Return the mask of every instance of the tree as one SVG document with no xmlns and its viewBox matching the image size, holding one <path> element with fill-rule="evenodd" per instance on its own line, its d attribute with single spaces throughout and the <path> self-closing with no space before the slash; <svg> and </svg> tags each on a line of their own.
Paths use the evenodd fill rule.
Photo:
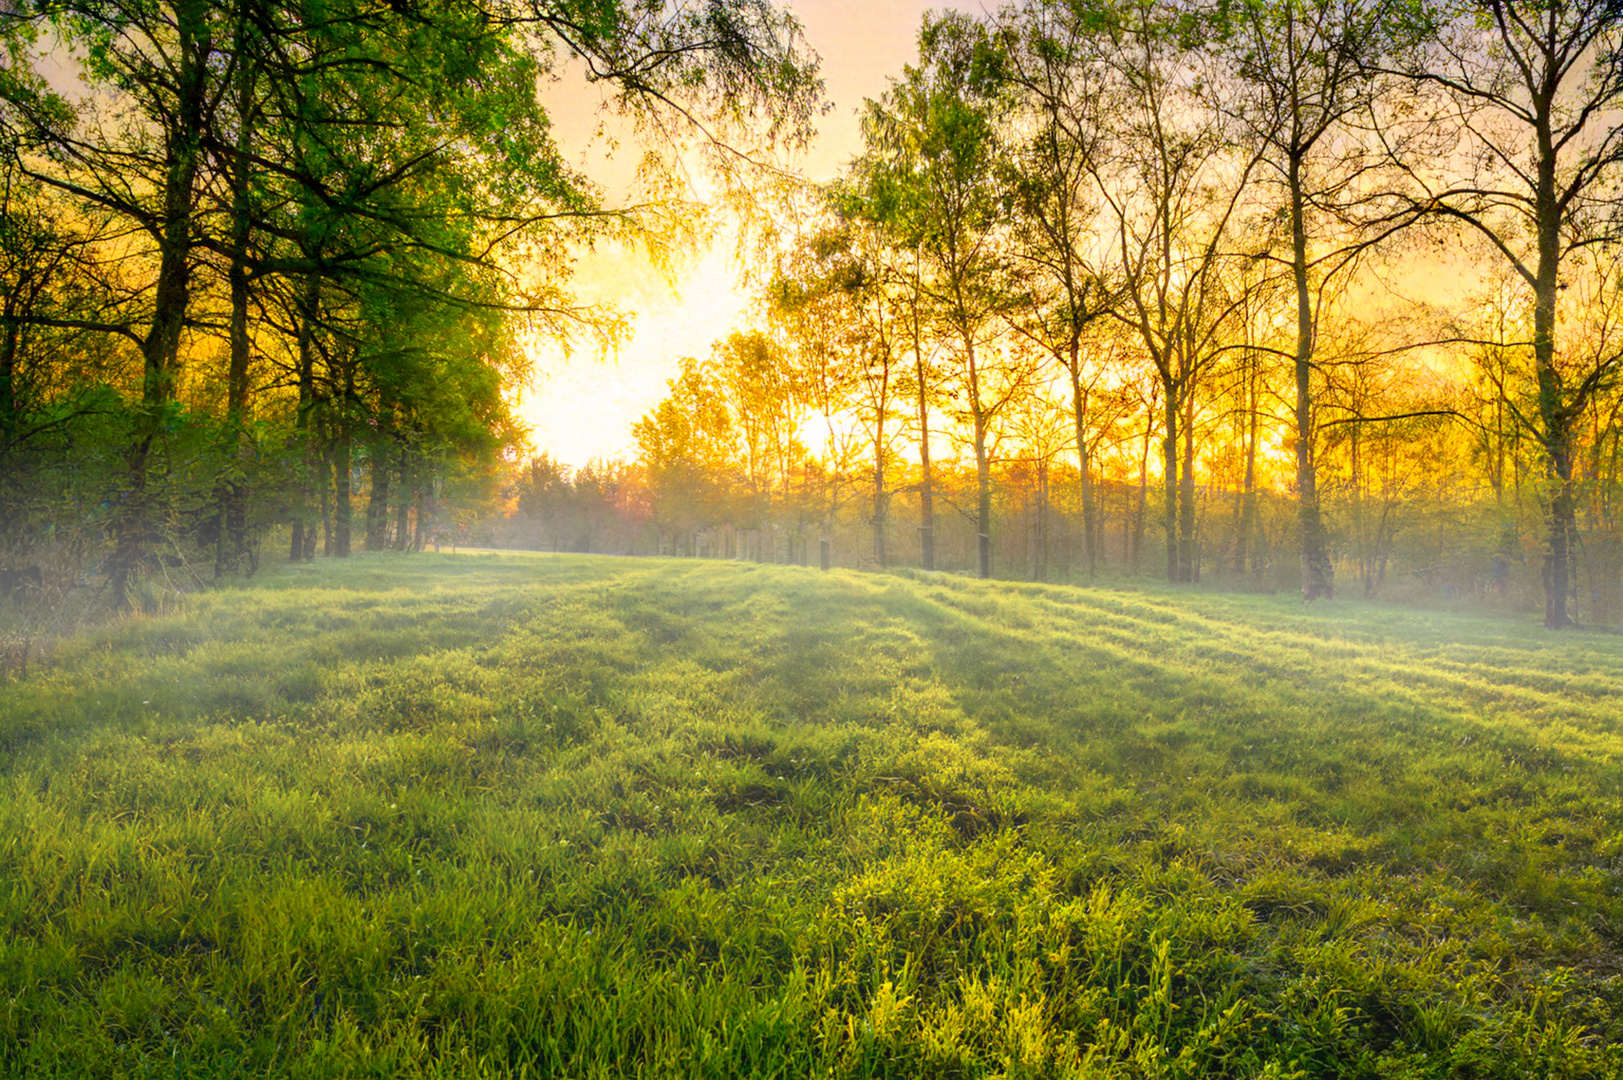
<svg viewBox="0 0 1623 1080">
<path fill-rule="evenodd" d="M 914 224 L 920 210 L 910 159 L 872 145 L 852 163 L 832 194 L 840 219 L 863 234 L 863 248 L 871 254 L 878 277 L 864 283 L 872 292 L 876 319 L 888 303 L 893 306 L 889 332 L 875 358 L 880 362 L 878 389 L 891 393 L 892 362 L 898 363 L 903 350 L 912 357 L 911 369 L 897 367 L 895 390 L 898 396 L 911 391 L 920 462 L 920 522 L 921 567 L 935 570 L 934 480 L 931 449 L 931 405 L 935 402 L 940 378 L 936 363 L 937 341 L 930 328 L 931 306 L 925 291 L 924 247 Z M 875 424 L 876 506 L 881 498 L 880 451 L 884 443 L 883 425 Z M 875 524 L 882 539 L 884 521 Z M 888 519 L 889 496 L 882 502 Z"/>
<path fill-rule="evenodd" d="M 115 336 L 139 349 L 143 368 L 113 518 L 112 592 L 122 606 L 158 532 L 213 535 L 217 574 L 242 553 L 252 497 L 269 507 L 282 496 L 249 490 L 265 452 L 284 440 L 257 441 L 255 391 L 265 391 L 260 420 L 295 433 L 292 493 L 283 510 L 299 558 L 314 552 L 314 502 L 332 553 L 348 551 L 349 468 L 359 432 L 368 431 L 374 488 L 368 509 L 368 544 L 383 542 L 393 445 L 399 447 L 397 543 L 403 543 L 408 497 L 417 495 L 420 533 L 444 465 L 469 478 L 483 472 L 461 454 L 489 455 L 508 437 L 505 410 L 488 408 L 483 371 L 512 367 L 517 353 L 495 346 L 481 312 L 554 334 L 607 329 L 614 315 L 576 305 L 567 288 L 571 245 L 606 234 L 657 240 L 667 207 L 656 199 L 621 209 L 604 205 L 594 185 L 563 163 L 537 95 L 538 78 L 569 56 L 615 90 L 619 107 L 677 151 L 697 140 L 724 175 L 738 180 L 758 150 L 805 137 L 820 84 L 793 17 L 765 0 L 718 0 L 698 8 L 609 3 L 468 4 L 437 0 L 391 6 L 340 0 L 317 9 L 280 0 L 168 0 L 134 5 L 98 0 L 37 0 L 12 7 L 0 23 L 0 121 L 11 166 L 64 200 L 69 220 L 104 218 L 119 243 L 100 245 L 102 295 L 71 318 L 74 331 Z M 439 372 L 443 386 L 476 389 L 472 409 L 437 394 L 395 395 L 417 377 L 395 378 L 412 353 L 370 319 L 410 307 L 412 324 L 475 328 L 470 348 L 426 351 L 452 366 Z M 227 345 L 218 415 L 191 414 L 176 392 L 194 367 L 205 378 L 212 338 Z M 211 454 L 188 454 L 185 478 L 168 470 L 175 433 L 194 422 L 218 429 Z M 14 313 L 14 326 L 67 328 L 64 313 L 37 307 Z M 45 80 L 42 41 L 57 46 L 49 62 L 72 61 L 71 80 Z M 171 497 L 183 487 L 209 489 L 209 510 Z"/>
<path fill-rule="evenodd" d="M 1568 608 L 1576 518 L 1574 482 L 1575 440 L 1582 419 L 1623 360 L 1623 352 L 1583 353 L 1566 348 L 1562 340 L 1562 280 L 1578 253 L 1618 240 L 1618 184 L 1623 175 L 1623 20 L 1613 0 L 1484 0 L 1441 4 L 1428 9 L 1435 30 L 1398 70 L 1419 90 L 1431 92 L 1435 105 L 1423 118 L 1446 135 L 1448 143 L 1403 155 L 1399 161 L 1418 190 L 1414 208 L 1461 224 L 1515 272 L 1531 305 L 1532 405 L 1511 397 L 1505 404 L 1543 451 L 1547 485 L 1544 559 L 1545 626 L 1562 629 L 1573 622 Z M 1451 180 L 1439 179 L 1434 164 L 1441 155 L 1465 170 Z"/>
<path fill-rule="evenodd" d="M 1187 35 L 1188 26 L 1179 7 L 1161 0 L 1147 0 L 1123 6 L 1105 22 L 1099 40 L 1101 60 L 1111 69 L 1109 109 L 1117 119 L 1111 155 L 1093 167 L 1096 188 L 1111 220 L 1125 298 L 1111 313 L 1135 332 L 1157 375 L 1163 412 L 1163 516 L 1169 581 L 1191 581 L 1195 575 L 1196 493 L 1194 481 L 1194 426 L 1197 393 L 1225 352 L 1228 323 L 1244 306 L 1244 279 L 1233 271 L 1232 233 L 1244 210 L 1243 194 L 1261 159 L 1262 147 L 1236 144 L 1222 117 L 1206 99 L 1208 82 Z"/>
<path fill-rule="evenodd" d="M 1315 351 L 1327 288 L 1365 249 L 1403 225 L 1410 216 L 1380 214 L 1380 192 L 1371 190 L 1375 153 L 1353 124 L 1368 115 L 1382 86 L 1374 65 L 1389 48 L 1388 27 L 1403 24 L 1396 0 L 1252 0 L 1223 11 L 1228 22 L 1221 55 L 1233 57 L 1241 86 L 1233 110 L 1263 147 L 1263 161 L 1281 189 L 1282 223 L 1288 234 L 1288 256 L 1265 255 L 1288 269 L 1295 300 L 1294 425 L 1298 522 L 1304 602 L 1334 596 L 1334 576 L 1321 509 L 1316 465 L 1316 403 L 1324 379 L 1315 377 Z"/>
<path fill-rule="evenodd" d="M 879 102 L 869 102 L 863 126 L 871 149 L 882 157 L 890 181 L 909 191 L 897 205 L 905 214 L 904 234 L 920 252 L 928 270 L 922 284 L 938 320 L 950 336 L 957 359 L 962 402 L 971 425 L 977 480 L 978 571 L 983 578 L 991 575 L 991 423 L 1023 379 L 1013 368 L 1002 379 L 986 369 L 988 343 L 996 333 L 1004 292 L 999 230 L 1003 217 L 994 171 L 998 150 L 992 114 L 1000 82 L 999 57 L 984 26 L 964 16 L 946 13 L 927 17 L 920 33 L 920 65 L 907 67 Z"/>
<path fill-rule="evenodd" d="M 861 427 L 870 453 L 872 483 L 870 519 L 873 560 L 880 567 L 888 565 L 887 524 L 890 493 L 886 471 L 894 452 L 897 427 L 893 424 L 895 403 L 902 391 L 899 337 L 898 285 L 885 260 L 890 253 L 883 232 L 864 217 L 868 208 L 849 182 L 835 185 L 829 219 L 802 240 L 781 263 L 772 288 L 773 314 L 805 349 L 834 361 L 828 368 L 815 362 L 808 371 L 817 375 L 832 411 L 848 413 Z"/>
<path fill-rule="evenodd" d="M 1086 568 L 1090 577 L 1095 573 L 1099 547 L 1090 407 L 1097 371 L 1090 372 L 1081 346 L 1089 327 L 1116 302 L 1104 265 L 1107 254 L 1091 187 L 1109 134 L 1100 61 L 1092 46 L 1099 16 L 1089 9 L 1031 0 L 1005 14 L 999 36 L 1005 50 L 1005 77 L 1015 86 L 1021 108 L 1011 126 L 1013 145 L 1006 174 L 1015 212 L 1012 257 L 1031 271 L 1024 304 L 1017 310 L 1014 326 L 1045 349 L 1068 375 L 1082 512 Z"/>
<path fill-rule="evenodd" d="M 791 468 L 805 456 L 797 437 L 802 411 L 802 390 L 797 372 L 777 344 L 759 331 L 735 332 L 715 345 L 714 356 L 729 403 L 734 411 L 744 453 L 744 476 L 751 490 L 746 520 L 751 528 L 760 528 L 770 519 L 778 500 L 787 500 Z"/>
<path fill-rule="evenodd" d="M 632 427 L 646 471 L 655 520 L 662 532 L 671 536 L 674 545 L 678 536 L 690 539 L 695 532 L 733 519 L 736 488 L 734 471 L 739 449 L 739 434 L 729 407 L 723 377 L 715 364 L 684 358 L 677 377 L 669 381 L 670 394 Z"/>
</svg>

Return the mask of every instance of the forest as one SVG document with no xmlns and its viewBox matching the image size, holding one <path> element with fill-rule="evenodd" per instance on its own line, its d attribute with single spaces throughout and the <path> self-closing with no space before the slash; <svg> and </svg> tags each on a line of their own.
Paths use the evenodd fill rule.
<svg viewBox="0 0 1623 1080">
<path fill-rule="evenodd" d="M 257 568 L 273 535 L 281 558 L 346 557 L 355 547 L 419 547 L 456 508 L 486 507 L 497 497 L 503 465 L 522 443 L 505 393 L 528 372 L 525 334 L 613 337 L 619 315 L 575 302 L 568 287 L 572 250 L 599 241 L 675 243 L 693 212 L 680 192 L 615 206 L 559 153 L 540 94 L 550 72 L 567 62 L 583 65 L 629 122 L 671 132 L 649 150 L 704 159 L 744 127 L 763 141 L 803 138 L 816 87 L 815 64 L 788 17 L 762 1 L 687 7 L 495 3 L 42 3 L 11 6 L 0 19 L 7 59 L 0 85 L 0 168 L 4 168 L 0 336 L 0 536 L 16 587 L 41 589 L 53 605 L 149 607 L 201 583 Z"/>
<path fill-rule="evenodd" d="M 828 1077 L 832 1080 L 1614 1080 L 1623 1075 L 1623 440 L 1623 9 L 1616 0 L 1030 0 L 924 14 L 893 72 L 873 71 L 848 159 L 807 179 L 846 49 L 883 37 L 882 11 L 841 6 L 842 41 L 810 0 L 16 0 L 0 10 L 0 1078 Z M 634 281 L 594 285 L 593 254 L 634 252 L 665 288 L 721 245 L 734 247 L 749 306 L 664 350 L 615 453 L 581 461 L 547 447 L 533 407 L 568 408 L 541 377 L 562 348 L 609 362 L 634 346 Z M 571 139 L 592 126 L 627 168 L 600 175 Z M 603 362 L 605 399 L 638 373 Z"/>
<path fill-rule="evenodd" d="M 711 356 L 686 360 L 665 401 L 637 426 L 638 459 L 583 470 L 573 490 L 552 461 L 536 461 L 518 480 L 519 508 L 543 519 L 517 538 L 577 550 L 643 548 L 801 560 L 822 539 L 853 566 L 900 563 L 1040 580 L 1089 580 L 1102 572 L 1302 591 L 1305 600 L 1344 594 L 1543 608 L 1547 625 L 1618 624 L 1623 579 L 1616 508 L 1619 489 L 1618 32 L 1615 13 L 1600 6 L 1484 4 L 1089 5 L 1025 2 L 979 18 L 945 13 L 925 21 L 917 58 L 865 109 L 863 151 L 834 183 L 805 196 L 787 242 L 760 277 L 759 327 L 718 340 Z"/>
<path fill-rule="evenodd" d="M 912 62 L 862 107 L 863 148 L 831 183 L 813 185 L 761 164 L 810 138 L 817 116 L 816 59 L 789 16 L 761 2 L 609 10 L 599 26 L 565 5 L 290 6 L 247 0 L 236 5 L 44 3 L 5 16 L 0 531 L 14 583 L 125 607 L 278 559 L 462 540 L 577 550 L 701 554 L 874 567 L 901 564 L 1045 581 L 1125 575 L 1341 595 L 1469 602 L 1543 612 L 1548 627 L 1623 621 L 1618 218 L 1623 146 L 1618 14 L 1606 3 L 1018 1 L 984 13 L 927 15 Z M 702 160 L 750 213 L 754 323 L 718 336 L 710 356 L 683 359 L 668 396 L 635 427 L 636 454 L 574 470 L 526 454 L 508 390 L 526 379 L 533 335 L 613 343 L 619 313 L 573 300 L 570 251 L 609 240 L 675 250 L 699 225 L 686 163 Z M 560 154 L 536 86 L 566 61 L 581 64 L 652 147 L 641 197 L 617 202 Z"/>
</svg>

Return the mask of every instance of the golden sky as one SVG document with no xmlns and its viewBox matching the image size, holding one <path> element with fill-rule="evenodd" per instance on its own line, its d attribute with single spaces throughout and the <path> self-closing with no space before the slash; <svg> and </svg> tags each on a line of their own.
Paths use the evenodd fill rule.
<svg viewBox="0 0 1623 1080">
<path fill-rule="evenodd" d="M 596 457 L 632 456 L 631 426 L 662 398 L 682 356 L 707 356 L 711 343 L 742 323 L 750 300 L 738 286 L 739 268 L 731 257 L 731 244 L 724 236 L 679 267 L 669 278 L 653 269 L 640 254 L 616 246 L 580 255 L 576 286 L 582 301 L 613 303 L 632 318 L 632 334 L 615 355 L 601 360 L 589 345 L 568 356 L 563 348 L 543 345 L 534 350 L 536 378 L 519 396 L 517 412 L 530 427 L 532 447 L 576 468 Z M 819 120 L 819 141 L 796 167 L 813 179 L 827 179 L 861 147 L 856 113 L 864 98 L 881 95 L 888 79 L 915 57 L 917 28 L 926 10 L 952 6 L 976 13 L 982 6 L 974 0 L 945 3 L 922 0 L 799 0 L 790 5 L 803 24 L 810 44 L 820 55 L 831 111 Z M 610 157 L 594 134 L 599 122 L 597 91 L 567 77 L 546 94 L 558 140 L 566 155 L 611 191 L 620 189 L 637 150 L 628 143 Z"/>
</svg>

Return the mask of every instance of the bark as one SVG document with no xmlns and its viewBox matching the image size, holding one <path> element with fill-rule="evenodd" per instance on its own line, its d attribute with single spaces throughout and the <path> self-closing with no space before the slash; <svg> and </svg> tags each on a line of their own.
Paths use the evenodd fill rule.
<svg viewBox="0 0 1623 1080">
<path fill-rule="evenodd" d="M 1163 463 L 1164 467 L 1163 490 L 1163 524 L 1166 544 L 1167 578 L 1170 583 L 1180 582 L 1180 568 L 1177 512 L 1179 463 L 1178 456 L 1179 410 L 1177 398 L 1169 384 L 1164 409 Z"/>
<path fill-rule="evenodd" d="M 390 468 L 384 445 L 373 445 L 370 455 L 370 479 L 366 519 L 366 549 L 370 551 L 384 550 L 387 545 L 387 517 L 390 492 Z M 383 412 L 383 428 L 387 433 L 389 412 L 386 406 Z"/>
<path fill-rule="evenodd" d="M 1087 395 L 1081 380 L 1079 342 L 1073 337 L 1070 343 L 1068 369 L 1073 395 L 1073 414 L 1079 469 L 1079 478 L 1083 523 L 1085 568 L 1090 579 L 1096 575 L 1098 530 L 1094 485 L 1091 467 L 1091 455 L 1087 437 Z"/>
<path fill-rule="evenodd" d="M 190 300 L 190 265 L 195 181 L 200 162 L 210 49 L 206 28 L 209 7 L 201 0 L 183 0 L 174 6 L 176 42 L 175 111 L 165 125 L 165 159 L 162 219 L 157 235 L 159 264 L 153 296 L 153 315 L 141 348 L 143 363 L 142 401 L 128 458 L 128 486 L 113 520 L 114 548 L 109 583 L 115 607 L 129 608 L 129 584 L 149 540 L 150 510 L 147 484 L 153 449 L 161 432 L 165 412 L 174 399 L 180 344 Z"/>
<path fill-rule="evenodd" d="M 885 480 L 883 429 L 883 415 L 878 422 L 878 434 L 875 441 L 875 459 L 872 525 L 875 563 L 881 570 L 887 566 L 886 533 L 887 504 Z"/>
<path fill-rule="evenodd" d="M 438 485 L 432 473 L 432 468 L 419 452 L 414 471 L 414 483 L 416 498 L 416 523 L 413 550 L 422 551 L 427 543 L 437 543 L 439 505 L 438 500 Z"/>
<path fill-rule="evenodd" d="M 221 576 L 228 565 L 240 564 L 247 542 L 247 491 L 242 465 L 249 400 L 249 363 L 250 359 L 248 246 L 251 238 L 250 159 L 255 118 L 254 102 L 255 70 L 247 56 L 246 21 L 239 23 L 236 45 L 239 66 L 237 94 L 238 135 L 232 162 L 232 228 L 228 279 L 231 310 L 229 332 L 230 355 L 227 375 L 226 474 L 220 493 L 220 533 L 217 539 L 216 576 Z M 227 544 L 232 552 L 227 558 Z"/>
<path fill-rule="evenodd" d="M 1245 469 L 1236 542 L 1235 572 L 1242 575 L 1246 572 L 1251 538 L 1255 529 L 1257 503 L 1255 482 L 1259 419 L 1257 390 L 1258 364 L 1252 356 L 1248 373 L 1247 403 L 1248 407 Z"/>
<path fill-rule="evenodd" d="M 1185 583 L 1198 580 L 1195 505 L 1193 418 L 1194 409 L 1192 395 L 1186 395 L 1182 425 L 1183 453 L 1182 470 L 1179 479 L 1179 581 Z"/>
<path fill-rule="evenodd" d="M 413 482 L 413 493 L 415 505 L 415 527 L 410 549 L 418 552 L 422 551 L 429 532 L 427 502 L 423 484 L 422 469 L 414 469 Z"/>
<path fill-rule="evenodd" d="M 883 342 L 884 367 L 878 394 L 874 444 L 874 483 L 872 524 L 875 562 L 878 568 L 883 569 L 888 565 L 887 541 L 888 497 L 886 490 L 885 459 L 885 420 L 890 401 L 889 393 L 893 358 L 889 340 Z"/>
<path fill-rule="evenodd" d="M 970 402 L 973 424 L 973 439 L 976 464 L 977 486 L 977 522 L 978 576 L 984 579 L 991 577 L 991 482 L 987 436 L 988 418 L 981 402 L 977 359 L 973 339 L 966 334 L 965 343 Z"/>
<path fill-rule="evenodd" d="M 1136 508 L 1133 517 L 1131 544 L 1131 563 L 1135 575 L 1141 571 L 1143 550 L 1148 510 L 1148 461 L 1150 457 L 1154 426 L 1152 407 L 1146 418 L 1143 441 L 1139 461 L 1139 473 Z"/>
<path fill-rule="evenodd" d="M 8 297 L 4 319 L 4 334 L 0 341 L 0 453 L 9 450 L 15 438 L 18 425 L 16 390 L 16 372 L 21 334 L 21 326 L 16 320 L 11 301 Z"/>
<path fill-rule="evenodd" d="M 918 340 L 915 334 L 915 353 L 917 373 L 917 401 L 920 441 L 921 481 L 920 489 L 921 501 L 921 567 L 927 571 L 935 569 L 933 497 L 928 417 L 928 402 L 924 363 Z"/>
<path fill-rule="evenodd" d="M 1044 459 L 1039 459 L 1037 467 L 1037 492 L 1035 534 L 1035 547 L 1033 563 L 1033 579 L 1041 581 L 1048 581 L 1049 571 L 1048 563 L 1049 533 L 1049 491 L 1048 462 Z"/>
<path fill-rule="evenodd" d="M 333 473 L 334 440 L 329 429 L 331 418 L 323 415 L 318 426 L 319 451 L 318 468 L 318 485 L 323 557 L 332 557 L 334 553 L 333 501 L 334 492 Z"/>
<path fill-rule="evenodd" d="M 310 477 L 316 471 L 315 450 L 310 431 L 315 400 L 314 373 L 315 344 L 314 339 L 316 313 L 320 302 L 321 282 L 319 274 L 313 269 L 306 273 L 300 305 L 297 345 L 298 351 L 298 398 L 295 419 L 296 438 L 304 447 L 304 474 L 296 498 L 290 556 L 293 561 L 314 558 L 314 541 L 309 523 Z"/>
<path fill-rule="evenodd" d="M 1533 345 L 1547 477 L 1552 488 L 1547 507 L 1547 538 L 1542 577 L 1546 596 L 1545 626 L 1556 630 L 1573 625 L 1567 605 L 1571 582 L 1571 540 L 1576 531 L 1575 504 L 1572 488 L 1572 418 L 1567 408 L 1565 383 L 1555 361 L 1555 329 L 1561 237 L 1561 213 L 1557 202 L 1555 170 L 1556 158 L 1547 111 L 1540 112 L 1537 132 L 1540 150 L 1536 183 L 1535 218 L 1538 238 L 1538 258 L 1534 286 L 1535 301 Z"/>
<path fill-rule="evenodd" d="M 354 358 L 346 366 L 346 380 L 342 405 L 336 417 L 337 427 L 334 443 L 334 463 L 335 491 L 333 555 L 340 558 L 347 558 L 351 553 L 351 540 L 353 516 L 351 476 L 352 440 L 352 403 L 354 396 Z"/>
<path fill-rule="evenodd" d="M 399 480 L 399 490 L 393 548 L 399 551 L 407 550 L 410 536 L 409 519 L 412 483 L 409 467 L 408 448 L 403 443 L 400 449 L 398 474 Z"/>
<path fill-rule="evenodd" d="M 1303 602 L 1333 598 L 1333 569 L 1328 552 L 1317 486 L 1312 381 L 1312 364 L 1315 345 L 1312 294 L 1309 286 L 1304 199 L 1300 155 L 1292 155 L 1288 168 L 1292 229 L 1293 273 L 1297 304 L 1297 340 L 1294 358 L 1295 389 L 1296 465 L 1298 496 L 1298 523 L 1301 546 Z"/>
</svg>

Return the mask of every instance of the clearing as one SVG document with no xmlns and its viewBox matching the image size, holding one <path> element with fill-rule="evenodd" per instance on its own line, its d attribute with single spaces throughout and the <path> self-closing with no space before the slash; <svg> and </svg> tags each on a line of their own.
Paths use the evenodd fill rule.
<svg viewBox="0 0 1623 1080">
<path fill-rule="evenodd" d="M 372 557 L 274 571 L 265 581 L 192 597 L 179 614 L 137 618 L 70 642 L 27 679 L 0 688 L 0 1073 L 35 1076 L 878 1076 L 1443 1077 L 1618 1076 L 1623 1059 L 1623 647 L 1614 636 L 1551 633 L 1509 621 L 1341 603 L 1304 610 L 1293 598 L 1033 586 L 930 575 L 872 575 L 716 562 L 468 554 Z"/>
</svg>

